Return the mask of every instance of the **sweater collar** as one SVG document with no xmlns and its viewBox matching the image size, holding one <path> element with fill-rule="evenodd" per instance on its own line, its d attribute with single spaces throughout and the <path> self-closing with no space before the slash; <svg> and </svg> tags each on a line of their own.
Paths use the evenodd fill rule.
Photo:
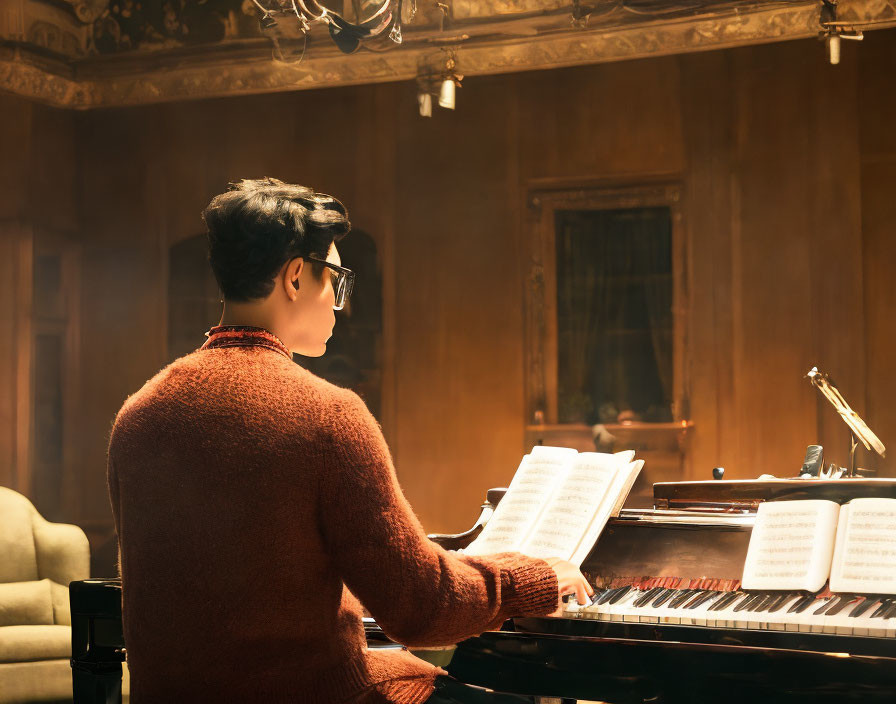
<svg viewBox="0 0 896 704">
<path fill-rule="evenodd" d="M 270 349 L 292 359 L 292 353 L 277 336 L 263 328 L 250 326 L 220 325 L 211 328 L 206 334 L 208 339 L 200 349 L 209 349 L 229 347 L 261 347 Z"/>
</svg>

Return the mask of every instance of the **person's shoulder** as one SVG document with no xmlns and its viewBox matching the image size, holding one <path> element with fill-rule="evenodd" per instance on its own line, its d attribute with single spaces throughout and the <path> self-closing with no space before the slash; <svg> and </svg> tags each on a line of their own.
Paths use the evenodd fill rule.
<svg viewBox="0 0 896 704">
<path fill-rule="evenodd" d="M 116 416 L 114 426 L 118 427 L 129 417 L 154 405 L 167 397 L 177 395 L 178 378 L 184 376 L 189 373 L 188 369 L 196 364 L 195 352 L 179 358 L 173 361 L 161 369 L 149 379 L 136 391 L 130 394 L 124 401 Z"/>
<path fill-rule="evenodd" d="M 307 391 L 309 391 L 321 400 L 321 405 L 334 414 L 351 417 L 365 417 L 371 415 L 364 401 L 357 393 L 350 389 L 336 385 L 314 374 L 296 363 L 295 375 L 302 379 Z"/>
</svg>

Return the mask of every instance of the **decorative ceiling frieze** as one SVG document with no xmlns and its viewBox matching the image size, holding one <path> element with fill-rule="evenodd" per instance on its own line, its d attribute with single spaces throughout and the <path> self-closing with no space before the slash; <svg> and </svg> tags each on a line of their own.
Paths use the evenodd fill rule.
<svg viewBox="0 0 896 704">
<path fill-rule="evenodd" d="M 446 0 L 440 7 L 430 0 L 404 0 L 403 43 L 384 50 L 362 50 L 352 55 L 341 54 L 328 39 L 326 26 L 313 25 L 306 42 L 298 24 L 279 27 L 274 34 L 262 32 L 252 0 L 16 0 L 0 9 L 0 89 L 59 106 L 82 109 L 414 79 L 424 72 L 437 70 L 447 47 L 455 51 L 460 72 L 468 76 L 504 73 L 615 61 L 818 36 L 821 2 L 814 0 L 736 2 L 689 0 L 673 7 L 660 0 L 592 0 L 573 4 L 549 0 Z M 867 29 L 896 25 L 896 0 L 839 0 L 839 19 Z M 272 59 L 272 39 L 276 39 L 276 54 L 286 60 Z"/>
</svg>

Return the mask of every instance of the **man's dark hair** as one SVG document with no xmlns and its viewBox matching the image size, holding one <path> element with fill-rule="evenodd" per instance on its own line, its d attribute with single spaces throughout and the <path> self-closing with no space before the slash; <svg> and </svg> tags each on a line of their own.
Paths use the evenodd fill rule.
<svg viewBox="0 0 896 704">
<path fill-rule="evenodd" d="M 273 178 L 246 179 L 230 184 L 227 191 L 214 198 L 202 214 L 208 229 L 209 259 L 213 272 L 225 299 L 243 302 L 267 297 L 273 290 L 277 273 L 285 263 L 294 258 L 312 255 L 325 260 L 333 241 L 338 241 L 350 231 L 350 224 L 346 210 L 337 199 L 300 185 L 288 184 Z M 322 275 L 323 266 L 312 262 L 314 273 Z"/>
</svg>

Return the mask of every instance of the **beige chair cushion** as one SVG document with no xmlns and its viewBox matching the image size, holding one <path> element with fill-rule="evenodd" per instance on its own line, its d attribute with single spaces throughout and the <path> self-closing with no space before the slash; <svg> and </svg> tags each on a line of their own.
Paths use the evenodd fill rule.
<svg viewBox="0 0 896 704">
<path fill-rule="evenodd" d="M 35 625 L 51 625 L 55 622 L 50 579 L 38 581 L 16 582 L 5 584 L 0 584 L 0 626 Z"/>
<path fill-rule="evenodd" d="M 69 593 L 68 585 L 64 586 L 50 580 L 50 586 L 53 611 L 54 615 L 53 624 L 71 626 L 71 619 Z"/>
<path fill-rule="evenodd" d="M 72 700 L 72 678 L 70 665 L 68 659 L 57 659 L 37 662 L 9 663 L 0 663 L 0 704 L 19 704 L 37 702 L 56 702 Z"/>
<path fill-rule="evenodd" d="M 52 625 L 19 625 L 0 627 L 0 663 L 9 663 L 44 660 L 63 658 L 67 659 L 71 658 L 71 630 L 70 626 Z"/>
</svg>

